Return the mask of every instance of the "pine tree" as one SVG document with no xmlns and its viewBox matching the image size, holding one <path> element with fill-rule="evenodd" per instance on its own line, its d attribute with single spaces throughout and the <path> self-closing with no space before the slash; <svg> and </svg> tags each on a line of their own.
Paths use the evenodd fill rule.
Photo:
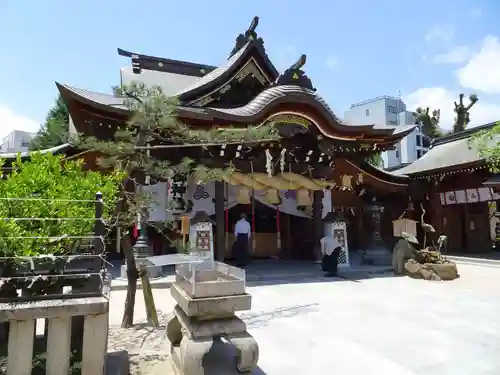
<svg viewBox="0 0 500 375">
<path fill-rule="evenodd" d="M 68 133 L 69 123 L 69 113 L 66 105 L 60 95 L 59 95 L 55 102 L 54 106 L 50 110 L 46 117 L 45 122 L 30 143 L 29 147 L 30 151 L 41 150 L 58 146 L 66 142 Z"/>
<path fill-rule="evenodd" d="M 177 115 L 177 102 L 175 98 L 167 97 L 162 91 L 160 87 L 148 88 L 141 84 L 134 84 L 116 88 L 116 96 L 125 97 L 125 104 L 131 112 L 130 120 L 116 131 L 112 140 L 103 140 L 92 137 L 78 136 L 73 141 L 78 148 L 94 151 L 101 155 L 98 162 L 102 168 L 112 168 L 119 169 L 127 176 L 121 187 L 120 202 L 117 208 L 117 223 L 123 234 L 121 245 L 126 259 L 128 284 L 126 301 L 121 327 L 129 327 L 133 325 L 136 286 L 139 275 L 134 257 L 130 233 L 129 229 L 139 215 L 142 221 L 146 221 L 145 207 L 152 203 L 146 193 L 141 193 L 140 185 L 147 184 L 149 179 L 167 180 L 177 175 L 194 175 L 198 182 L 221 180 L 232 172 L 232 168 L 225 166 L 218 168 L 210 168 L 186 157 L 180 158 L 175 157 L 184 153 L 174 151 L 183 149 L 187 151 L 197 148 L 214 146 L 226 143 L 256 143 L 260 140 L 274 140 L 280 138 L 272 124 L 257 128 L 237 129 L 227 129 L 195 130 L 180 122 Z M 171 160 L 158 160 L 150 156 L 154 153 L 168 149 Z"/>
</svg>

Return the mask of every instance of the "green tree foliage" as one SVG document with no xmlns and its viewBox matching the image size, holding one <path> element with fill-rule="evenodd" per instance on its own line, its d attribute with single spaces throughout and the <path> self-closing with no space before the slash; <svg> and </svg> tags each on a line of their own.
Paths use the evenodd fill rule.
<svg viewBox="0 0 500 375">
<path fill-rule="evenodd" d="M 472 140 L 475 144 L 479 151 L 480 156 L 486 159 L 489 168 L 492 173 L 500 173 L 500 121 L 498 121 L 494 127 L 488 131 L 479 133 L 472 138 Z"/>
<path fill-rule="evenodd" d="M 423 134 L 430 138 L 434 138 L 442 136 L 439 126 L 440 116 L 440 110 L 438 109 L 433 110 L 431 115 L 429 106 L 424 109 L 420 107 L 418 107 L 415 113 L 417 123 L 421 125 Z"/>
<path fill-rule="evenodd" d="M 115 132 L 113 139 L 109 140 L 80 136 L 72 141 L 80 148 L 95 151 L 103 156 L 99 159 L 101 167 L 117 167 L 127 176 L 121 188 L 121 203 L 117 210 L 118 224 L 124 234 L 121 245 L 127 261 L 128 290 L 122 324 L 123 328 L 133 326 L 134 306 L 138 274 L 128 230 L 138 215 L 144 213 L 144 208 L 150 198 L 140 192 L 140 184 L 147 183 L 148 178 L 161 180 L 168 179 L 178 174 L 195 175 L 198 181 L 220 180 L 233 170 L 227 166 L 212 168 L 203 165 L 192 159 L 181 156 L 194 149 L 233 142 L 249 143 L 267 139 L 277 139 L 278 135 L 272 125 L 263 126 L 256 128 L 195 130 L 180 122 L 177 115 L 177 102 L 175 98 L 167 97 L 162 91 L 160 87 L 148 88 L 141 84 L 132 85 L 116 88 L 116 96 L 126 98 L 125 103 L 131 113 L 130 120 Z M 168 160 L 161 160 L 151 157 L 152 151 L 169 155 Z"/>
<path fill-rule="evenodd" d="M 54 106 L 50 110 L 46 117 L 45 122 L 30 143 L 29 149 L 32 151 L 46 149 L 60 145 L 66 142 L 68 134 L 69 124 L 69 112 L 61 96 L 59 95 L 55 102 Z"/>
<path fill-rule="evenodd" d="M 374 153 L 376 154 L 372 154 L 365 159 L 367 162 L 374 166 L 378 168 L 382 168 L 383 166 L 383 160 L 381 154 L 382 153 Z"/>
<path fill-rule="evenodd" d="M 94 221 L 88 219 L 95 217 L 95 204 L 88 202 L 72 202 L 68 200 L 94 200 L 97 190 L 101 191 L 106 202 L 104 216 L 110 218 L 117 198 L 118 187 L 124 177 L 118 171 L 103 175 L 97 172 L 85 171 L 81 161 L 63 161 L 60 155 L 33 153 L 29 161 L 22 161 L 19 157 L 12 165 L 12 172 L 0 180 L 0 217 L 5 219 L 0 220 L 0 256 L 18 257 L 23 256 L 35 256 L 48 253 L 58 255 L 66 253 L 78 245 L 79 240 L 69 238 L 48 246 L 48 240 L 32 237 L 60 237 L 65 235 L 69 237 L 92 235 Z M 24 220 L 20 218 L 75 218 L 83 220 Z M 37 200 L 22 200 L 18 198 L 37 198 Z M 0 160 L 0 168 L 5 163 Z M 17 198 L 12 200 L 6 198 Z"/>
</svg>

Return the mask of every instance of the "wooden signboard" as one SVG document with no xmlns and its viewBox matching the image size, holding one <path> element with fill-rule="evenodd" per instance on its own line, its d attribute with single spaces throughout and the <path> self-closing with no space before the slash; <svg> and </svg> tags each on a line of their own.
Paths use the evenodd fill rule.
<svg viewBox="0 0 500 375">
<path fill-rule="evenodd" d="M 190 246 L 191 250 L 190 255 L 198 256 L 203 259 L 210 260 L 214 260 L 214 245 L 213 230 L 213 226 L 211 222 L 199 222 L 191 226 L 189 236 Z"/>
<path fill-rule="evenodd" d="M 417 237 L 417 221 L 406 218 L 399 218 L 401 219 L 394 220 L 393 223 L 393 233 L 395 237 L 401 237 L 403 232 L 405 232 L 415 237 Z"/>
</svg>

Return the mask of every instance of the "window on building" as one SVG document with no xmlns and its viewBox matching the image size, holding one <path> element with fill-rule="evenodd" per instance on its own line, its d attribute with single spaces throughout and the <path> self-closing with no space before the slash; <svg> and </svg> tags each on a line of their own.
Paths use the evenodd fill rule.
<svg viewBox="0 0 500 375">
<path fill-rule="evenodd" d="M 395 154 L 396 158 L 400 159 L 399 158 L 399 151 L 397 150 L 395 150 Z"/>
<path fill-rule="evenodd" d="M 389 125 L 396 125 L 398 124 L 397 121 L 393 120 L 388 120 L 387 123 Z"/>
<path fill-rule="evenodd" d="M 388 106 L 387 109 L 389 113 L 396 113 L 397 111 L 396 112 L 396 107 L 392 106 Z"/>
<path fill-rule="evenodd" d="M 417 134 L 416 137 L 416 145 L 419 147 L 423 146 L 422 145 L 422 138 L 420 134 Z"/>
<path fill-rule="evenodd" d="M 420 158 L 423 154 L 422 155 L 422 150 L 417 150 L 417 158 Z"/>
<path fill-rule="evenodd" d="M 365 110 L 365 115 L 368 116 L 370 115 L 370 110 L 368 109 Z"/>
<path fill-rule="evenodd" d="M 21 147 L 29 147 L 29 142 L 27 141 L 22 141 L 21 143 Z"/>
</svg>

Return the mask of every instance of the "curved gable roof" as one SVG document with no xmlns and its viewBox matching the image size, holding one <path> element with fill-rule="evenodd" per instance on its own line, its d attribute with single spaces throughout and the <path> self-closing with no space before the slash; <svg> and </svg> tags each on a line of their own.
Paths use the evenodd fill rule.
<svg viewBox="0 0 500 375">
<path fill-rule="evenodd" d="M 274 81 L 279 75 L 277 70 L 269 59 L 260 40 L 250 40 L 227 60 L 217 68 L 204 76 L 189 86 L 174 94 L 182 102 L 188 102 L 196 99 L 198 95 L 216 88 L 223 85 L 232 79 L 232 77 L 236 74 L 237 70 L 246 60 L 250 58 L 255 51 L 263 60 L 268 73 L 270 82 Z"/>
<path fill-rule="evenodd" d="M 415 125 L 403 126 L 371 125 L 354 125 L 348 124 L 335 115 L 324 99 L 310 89 L 289 85 L 282 86 L 276 86 L 266 89 L 248 104 L 237 108 L 189 107 L 179 106 L 179 113 L 181 117 L 189 119 L 198 119 L 212 122 L 219 120 L 241 124 L 259 123 L 266 120 L 278 106 L 285 104 L 306 104 L 319 113 L 325 120 L 316 124 L 322 134 L 330 138 L 339 138 L 339 133 L 349 134 L 353 137 L 369 141 L 371 137 L 380 137 L 395 143 L 415 129 Z M 56 83 L 63 98 L 70 100 L 75 100 L 103 111 L 108 111 L 122 115 L 127 115 L 128 110 L 124 103 L 124 98 L 114 96 L 71 87 L 66 85 Z"/>
<path fill-rule="evenodd" d="M 262 120 L 262 116 L 278 105 L 286 103 L 302 103 L 307 104 L 320 112 L 327 121 L 327 124 L 318 124 L 322 133 L 327 136 L 334 138 L 335 134 L 334 130 L 339 130 L 346 133 L 378 135 L 384 136 L 398 140 L 410 133 L 417 125 L 399 126 L 377 125 L 356 125 L 348 124 L 337 116 L 322 97 L 312 90 L 298 86 L 288 85 L 281 85 L 266 89 L 255 98 L 251 102 L 244 106 L 236 108 L 214 108 L 208 107 L 207 110 L 215 118 L 253 123 Z"/>
</svg>

